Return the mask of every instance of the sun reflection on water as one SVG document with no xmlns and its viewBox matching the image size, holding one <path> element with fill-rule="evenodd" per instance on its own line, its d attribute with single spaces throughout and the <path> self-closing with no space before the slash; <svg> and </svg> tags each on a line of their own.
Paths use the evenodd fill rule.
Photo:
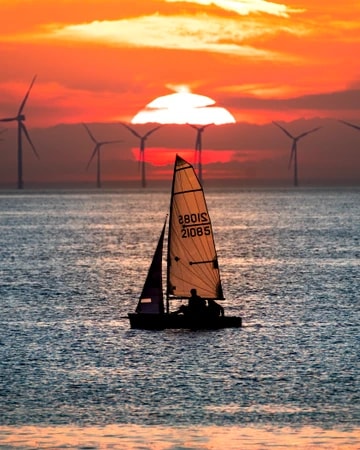
<svg viewBox="0 0 360 450">
<path fill-rule="evenodd" d="M 103 427 L 54 426 L 48 427 L 27 426 L 19 427 L 4 426 L 0 427 L 0 447 L 10 449 L 20 448 L 24 450 L 37 449 L 94 449 L 103 450 L 107 449 L 120 450 L 178 450 L 182 449 L 193 450 L 258 450 L 262 448 L 280 448 L 305 450 L 355 450 L 359 448 L 360 442 L 360 429 L 350 430 L 325 430 L 313 427 L 294 428 L 244 427 L 220 427 L 216 426 L 198 427 L 172 427 L 154 426 L 150 427 L 134 425 L 108 425 Z"/>
</svg>

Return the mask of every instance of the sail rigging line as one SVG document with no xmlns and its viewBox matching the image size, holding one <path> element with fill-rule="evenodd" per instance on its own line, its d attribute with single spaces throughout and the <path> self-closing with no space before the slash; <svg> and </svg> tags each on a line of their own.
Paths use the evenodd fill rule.
<svg viewBox="0 0 360 450">
<path fill-rule="evenodd" d="M 195 192 L 203 192 L 203 189 L 201 188 L 197 189 L 193 189 L 185 191 L 174 192 L 174 196 L 177 195 L 185 194 Z"/>
</svg>

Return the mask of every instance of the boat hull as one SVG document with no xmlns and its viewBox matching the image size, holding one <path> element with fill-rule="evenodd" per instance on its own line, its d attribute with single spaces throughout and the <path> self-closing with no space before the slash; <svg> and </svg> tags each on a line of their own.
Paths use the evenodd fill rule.
<svg viewBox="0 0 360 450">
<path fill-rule="evenodd" d="M 128 315 L 130 322 L 130 327 L 133 329 L 158 330 L 169 329 L 188 329 L 193 330 L 210 329 L 237 328 L 241 327 L 242 323 L 241 317 L 233 316 L 228 316 L 212 318 L 204 317 L 187 317 L 183 315 L 171 314 L 152 314 L 130 313 Z"/>
</svg>

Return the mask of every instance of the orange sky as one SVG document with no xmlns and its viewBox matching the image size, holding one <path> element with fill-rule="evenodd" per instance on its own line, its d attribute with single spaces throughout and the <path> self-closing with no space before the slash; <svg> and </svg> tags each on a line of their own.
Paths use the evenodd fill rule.
<svg viewBox="0 0 360 450">
<path fill-rule="evenodd" d="M 77 143 L 73 148 L 69 136 L 62 136 L 68 148 L 60 147 L 56 126 L 63 124 L 93 123 L 99 140 L 124 139 L 124 144 L 104 149 L 103 178 L 109 180 L 119 180 L 138 175 L 136 161 L 138 143 L 134 136 L 119 127 L 110 129 L 98 127 L 97 123 L 129 122 L 147 104 L 158 97 L 173 93 L 181 86 L 187 86 L 192 92 L 210 97 L 234 116 L 237 123 L 223 132 L 207 129 L 203 136 L 204 161 L 214 161 L 208 168 L 208 176 L 230 178 L 277 179 L 292 180 L 287 168 L 290 141 L 280 130 L 269 127 L 273 120 L 282 122 L 291 133 L 298 134 L 314 126 L 323 126 L 322 119 L 327 120 L 327 131 L 320 131 L 300 142 L 304 147 L 303 178 L 311 179 L 321 172 L 322 178 L 336 181 L 336 152 L 344 156 L 344 143 L 348 152 L 340 177 L 359 183 L 360 174 L 360 132 L 333 119 L 342 119 L 360 125 L 360 7 L 359 1 L 305 0 L 274 2 L 262 0 L 89 0 L 28 1 L 0 0 L 0 119 L 15 115 L 34 75 L 38 75 L 25 108 L 27 126 L 41 159 L 38 163 L 28 147 L 24 146 L 24 178 L 30 181 L 73 181 L 93 178 L 93 174 L 82 171 L 94 146 L 82 129 L 74 126 L 66 130 Z M 0 185 L 16 179 L 16 145 L 15 124 L 2 122 L 0 129 L 8 128 L 0 136 Z M 147 160 L 159 161 L 159 153 L 170 148 L 191 151 L 194 147 L 194 130 L 180 131 L 178 146 L 169 142 L 166 130 L 148 139 Z M 245 123 L 258 126 L 256 135 L 250 135 L 250 127 L 240 136 L 238 125 Z M 161 165 L 148 168 L 149 179 L 162 177 Z M 320 152 L 328 151 L 323 166 Z M 262 134 L 264 142 L 260 143 L 258 134 Z M 320 157 L 313 161 L 316 150 Z"/>
</svg>

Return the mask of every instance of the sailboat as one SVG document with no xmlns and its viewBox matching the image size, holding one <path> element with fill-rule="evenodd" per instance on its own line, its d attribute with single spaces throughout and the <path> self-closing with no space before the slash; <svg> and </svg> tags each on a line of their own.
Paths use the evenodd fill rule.
<svg viewBox="0 0 360 450">
<path fill-rule="evenodd" d="M 156 330 L 169 329 L 214 329 L 234 327 L 241 327 L 242 319 L 236 316 L 218 315 L 211 314 L 205 309 L 203 314 L 191 314 L 184 306 L 173 312 L 169 306 L 177 302 L 189 299 L 191 291 L 195 289 L 197 294 L 208 302 L 224 300 L 217 255 L 214 240 L 212 226 L 202 185 L 192 165 L 177 155 L 175 161 L 171 194 L 167 243 L 166 274 L 166 290 L 164 296 L 163 287 L 163 269 L 162 265 L 167 217 L 165 221 L 160 236 L 141 294 L 134 312 L 128 314 L 131 328 Z"/>
</svg>

